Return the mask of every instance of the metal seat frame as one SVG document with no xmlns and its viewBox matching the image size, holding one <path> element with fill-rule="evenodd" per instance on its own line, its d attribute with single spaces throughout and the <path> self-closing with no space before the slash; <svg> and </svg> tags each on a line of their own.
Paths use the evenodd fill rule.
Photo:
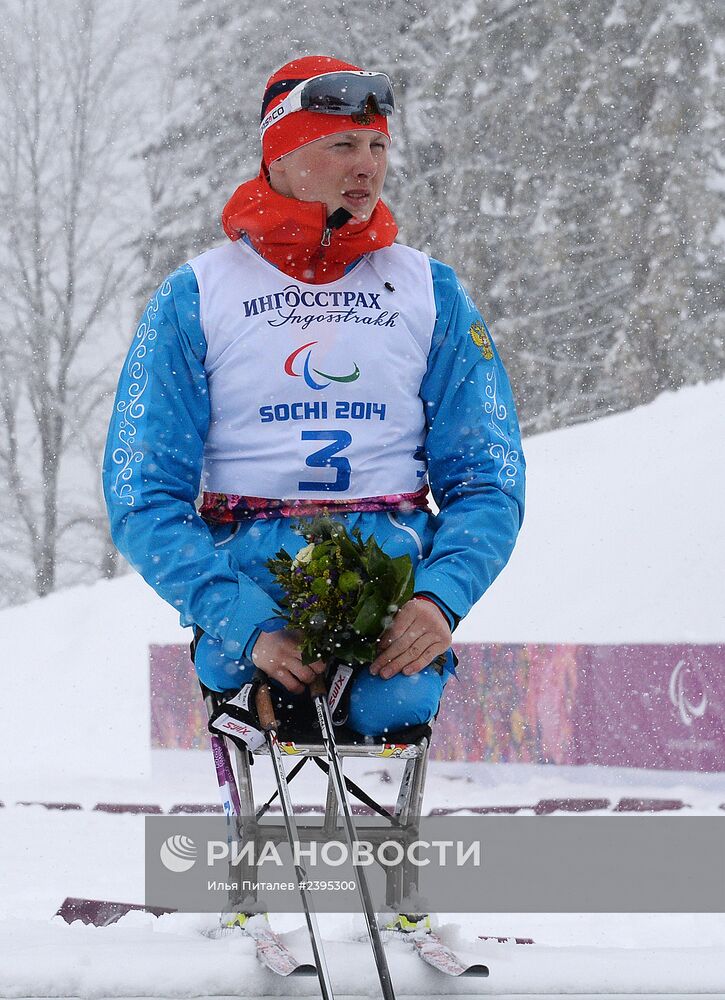
<svg viewBox="0 0 725 1000">
<path fill-rule="evenodd" d="M 380 807 L 382 823 L 376 824 L 365 823 L 361 839 L 379 844 L 391 838 L 391 832 L 404 847 L 418 838 L 430 745 L 431 731 L 428 725 L 412 730 L 407 741 L 404 733 L 378 738 L 365 738 L 346 730 L 336 735 L 339 758 L 363 758 L 383 762 L 399 758 L 405 762 L 392 815 Z M 266 745 L 253 753 L 243 744 L 225 735 L 224 740 L 233 762 L 241 811 L 237 832 L 246 842 L 254 836 L 255 846 L 263 841 L 282 843 L 288 839 L 284 823 L 258 823 L 267 806 L 259 808 L 255 800 L 252 772 L 253 757 L 271 756 Z M 400 865 L 386 867 L 386 907 L 396 912 L 407 912 L 413 907 L 418 887 L 418 867 L 405 862 Z M 322 842 L 330 839 L 342 829 L 338 822 L 340 809 L 329 770 L 323 823 L 301 823 L 296 811 L 297 828 L 302 842 Z M 326 748 L 313 733 L 299 735 L 295 733 L 293 739 L 284 739 L 285 734 L 281 731 L 279 742 L 280 749 L 292 759 L 313 758 L 323 770 L 328 770 Z M 234 871 L 240 880 L 250 880 L 254 873 L 243 863 Z"/>
</svg>

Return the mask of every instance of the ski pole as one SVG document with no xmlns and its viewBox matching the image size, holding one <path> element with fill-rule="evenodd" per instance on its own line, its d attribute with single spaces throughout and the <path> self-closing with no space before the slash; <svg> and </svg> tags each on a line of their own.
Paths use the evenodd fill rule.
<svg viewBox="0 0 725 1000">
<path fill-rule="evenodd" d="M 223 739 L 215 734 L 211 734 L 210 739 L 218 784 L 223 808 L 227 817 L 238 817 L 241 813 L 241 805 L 228 751 Z"/>
<path fill-rule="evenodd" d="M 335 1000 L 325 958 L 316 915 L 306 887 L 308 880 L 307 875 L 299 860 L 299 852 L 295 847 L 300 843 L 281 753 L 278 742 L 277 729 L 278 724 L 275 717 L 268 685 L 264 682 L 258 689 L 256 697 L 256 709 L 270 753 L 282 808 L 286 831 L 292 854 L 298 886 L 307 924 L 323 1000 Z"/>
<path fill-rule="evenodd" d="M 356 859 L 357 832 L 352 817 L 352 813 L 335 740 L 332 719 L 327 699 L 327 691 L 323 676 L 317 676 L 310 686 L 310 691 L 317 713 L 322 739 L 327 755 L 336 796 L 342 812 L 346 837 L 353 862 L 358 887 L 384 1000 L 396 1000 L 392 980 L 375 915 L 371 896 L 363 867 Z"/>
<path fill-rule="evenodd" d="M 241 813 L 241 805 L 237 786 L 227 746 L 224 739 L 214 733 L 210 733 L 210 740 L 216 775 L 222 806 L 228 821 L 233 817 L 239 817 Z M 213 711 L 212 694 L 208 693 L 204 696 L 204 702 L 210 718 Z"/>
</svg>

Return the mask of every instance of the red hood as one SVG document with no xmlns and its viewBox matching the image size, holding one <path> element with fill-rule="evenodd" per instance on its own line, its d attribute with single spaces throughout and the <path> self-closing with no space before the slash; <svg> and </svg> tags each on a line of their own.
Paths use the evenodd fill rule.
<svg viewBox="0 0 725 1000">
<path fill-rule="evenodd" d="M 264 175 L 258 177 L 241 185 L 234 193 L 223 210 L 222 222 L 225 233 L 233 242 L 246 233 L 258 253 L 285 273 L 299 280 L 310 283 L 327 283 L 342 277 L 346 267 L 365 253 L 391 245 L 397 234 L 397 226 L 389 209 L 380 199 L 367 222 L 349 221 L 339 229 L 332 231 L 330 246 L 321 246 L 327 215 L 326 206 L 318 202 L 304 202 L 278 194 L 270 186 Z"/>
</svg>

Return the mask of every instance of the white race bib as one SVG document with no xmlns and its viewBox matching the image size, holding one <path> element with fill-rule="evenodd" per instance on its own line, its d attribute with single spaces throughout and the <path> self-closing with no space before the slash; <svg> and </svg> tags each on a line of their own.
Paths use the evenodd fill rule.
<svg viewBox="0 0 725 1000">
<path fill-rule="evenodd" d="M 397 244 L 365 256 L 345 276 L 329 284 L 313 285 L 297 281 L 267 262 L 241 240 L 209 251 L 191 261 L 200 289 L 202 326 L 208 347 L 205 363 L 211 406 L 211 422 L 204 450 L 203 485 L 204 491 L 282 499 L 354 499 L 415 492 L 425 483 L 426 465 L 423 447 L 426 430 L 424 408 L 419 392 L 427 361 L 435 319 L 433 288 L 428 257 L 416 250 Z"/>
</svg>

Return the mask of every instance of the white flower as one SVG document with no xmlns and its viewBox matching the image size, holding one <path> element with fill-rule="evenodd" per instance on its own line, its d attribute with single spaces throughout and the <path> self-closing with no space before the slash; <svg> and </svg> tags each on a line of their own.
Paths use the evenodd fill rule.
<svg viewBox="0 0 725 1000">
<path fill-rule="evenodd" d="M 293 566 L 297 567 L 297 566 L 310 563 L 315 546 L 312 542 L 298 552 L 293 561 Z"/>
</svg>

